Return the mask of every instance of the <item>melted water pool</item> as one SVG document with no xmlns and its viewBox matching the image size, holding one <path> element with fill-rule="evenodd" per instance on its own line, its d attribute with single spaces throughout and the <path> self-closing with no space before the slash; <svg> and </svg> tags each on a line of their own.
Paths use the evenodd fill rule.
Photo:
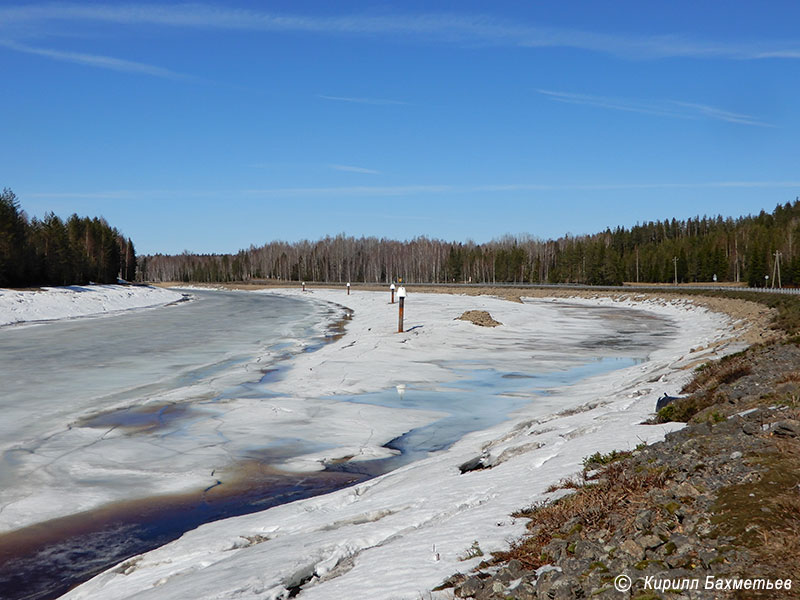
<svg viewBox="0 0 800 600">
<path fill-rule="evenodd" d="M 560 371 L 538 374 L 505 373 L 490 369 L 480 369 L 465 371 L 455 370 L 461 375 L 457 382 L 445 384 L 436 390 L 420 389 L 409 387 L 394 388 L 375 393 L 341 397 L 337 396 L 339 400 L 398 408 L 433 410 L 448 413 L 445 417 L 425 426 L 417 428 L 389 442 L 386 446 L 402 453 L 398 456 L 371 462 L 363 471 L 374 474 L 390 470 L 448 448 L 467 434 L 489 428 L 508 419 L 510 413 L 535 401 L 535 397 L 546 394 L 549 389 L 577 382 L 584 379 L 641 363 L 643 359 L 614 357 L 598 359 Z M 359 464 L 352 464 L 349 471 L 359 472 Z"/>
</svg>

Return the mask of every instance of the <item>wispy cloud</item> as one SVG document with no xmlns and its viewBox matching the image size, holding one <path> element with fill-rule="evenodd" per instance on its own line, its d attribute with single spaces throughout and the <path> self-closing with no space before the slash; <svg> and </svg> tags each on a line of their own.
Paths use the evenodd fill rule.
<svg viewBox="0 0 800 600">
<path fill-rule="evenodd" d="M 648 59 L 672 57 L 717 58 L 748 60 L 767 59 L 800 59 L 800 42 L 767 40 L 720 42 L 693 39 L 679 35 L 651 35 L 641 36 L 550 27 L 514 22 L 481 15 L 429 13 L 382 15 L 356 14 L 328 17 L 281 14 L 209 4 L 105 4 L 44 3 L 0 8 L 0 27 L 9 28 L 47 22 L 92 22 L 170 27 L 343 35 L 387 36 L 420 38 L 448 43 L 465 43 L 539 48 L 550 47 L 571 48 L 611 54 L 631 59 Z"/>
<path fill-rule="evenodd" d="M 364 167 L 351 165 L 295 162 L 263 162 L 261 163 L 252 163 L 246 166 L 250 168 L 261 169 L 285 170 L 290 169 L 298 170 L 303 169 L 307 170 L 311 169 L 316 171 L 322 169 L 330 169 L 339 171 L 366 174 L 381 174 L 381 171 Z"/>
<path fill-rule="evenodd" d="M 449 219 L 444 220 L 438 215 L 421 215 L 408 213 L 404 214 L 376 213 L 368 213 L 360 211 L 356 212 L 350 212 L 340 213 L 344 216 L 349 216 L 360 219 L 376 219 L 402 221 L 435 221 L 438 223 L 454 223 L 458 222 Z"/>
<path fill-rule="evenodd" d="M 60 61 L 74 63 L 92 67 L 122 72 L 141 74 L 170 79 L 193 79 L 192 77 L 160 67 L 148 64 L 101 55 L 56 50 L 29 46 L 10 41 L 0 40 L 0 45 L 15 51 L 44 57 Z"/>
<path fill-rule="evenodd" d="M 694 111 L 699 115 L 709 118 L 747 125 L 766 127 L 773 127 L 773 125 L 759 120 L 755 117 L 749 115 L 736 113 L 707 105 L 692 103 L 673 101 L 675 105 Z"/>
<path fill-rule="evenodd" d="M 591 95 L 541 89 L 537 89 L 537 92 L 559 102 L 581 105 L 586 105 L 616 110 L 661 116 L 684 118 L 690 118 L 689 116 L 653 103 Z"/>
<path fill-rule="evenodd" d="M 537 92 L 556 101 L 570 104 L 585 105 L 608 109 L 681 119 L 710 119 L 751 126 L 766 127 L 774 126 L 750 115 L 742 114 L 702 104 L 668 100 L 643 100 L 607 97 L 558 91 L 539 89 Z"/>
<path fill-rule="evenodd" d="M 714 189 L 737 188 L 767 189 L 774 188 L 795 188 L 800 186 L 800 181 L 787 181 L 726 181 L 704 182 L 651 182 L 629 183 L 601 183 L 567 184 L 503 184 L 472 186 L 466 191 L 495 192 L 538 191 L 602 191 L 625 190 L 672 189 Z"/>
<path fill-rule="evenodd" d="M 360 197 L 393 196 L 414 195 L 424 193 L 444 193 L 456 190 L 459 186 L 445 185 L 404 185 L 400 186 L 345 186 L 323 187 L 267 188 L 241 190 L 241 193 L 247 196 L 268 197 L 295 196 L 339 196 Z"/>
<path fill-rule="evenodd" d="M 372 169 L 361 167 L 348 165 L 330 164 L 329 168 L 340 171 L 356 173 L 363 174 L 380 174 L 380 171 Z"/>
<path fill-rule="evenodd" d="M 396 100 L 375 98 L 359 97 L 333 96 L 327 95 L 318 95 L 318 97 L 325 100 L 350 103 L 376 105 L 406 105 L 406 102 Z"/>
<path fill-rule="evenodd" d="M 33 199 L 60 200 L 73 200 L 77 199 L 96 200 L 114 200 L 125 201 L 178 199 L 193 198 L 214 198 L 241 195 L 239 190 L 201 190 L 179 189 L 116 189 L 118 190 L 82 191 L 54 191 L 25 193 L 25 197 Z"/>
<path fill-rule="evenodd" d="M 596 182 L 559 184 L 555 183 L 507 183 L 472 185 L 441 184 L 437 185 L 359 186 L 305 187 L 222 190 L 192 189 L 115 190 L 82 192 L 77 191 L 24 192 L 24 197 L 34 199 L 77 199 L 133 201 L 196 198 L 241 198 L 320 197 L 343 197 L 347 198 L 447 194 L 537 192 L 685 189 L 795 189 L 800 187 L 800 181 L 790 180 L 740 181 L 725 181 L 693 182 L 661 182 L 611 183 Z"/>
</svg>

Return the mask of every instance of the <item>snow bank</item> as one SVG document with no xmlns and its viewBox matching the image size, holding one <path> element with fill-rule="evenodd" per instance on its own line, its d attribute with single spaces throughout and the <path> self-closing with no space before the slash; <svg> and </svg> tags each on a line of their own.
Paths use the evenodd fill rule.
<svg viewBox="0 0 800 600">
<path fill-rule="evenodd" d="M 182 295 L 176 292 L 161 288 L 145 286 L 101 285 L 89 285 L 45 288 L 41 291 L 20 291 L 0 288 L 0 326 L 21 323 L 90 316 L 131 309 L 152 307 L 167 304 L 181 299 Z"/>
<path fill-rule="evenodd" d="M 300 597 L 310 600 L 329 600 L 345 598 L 418 599 L 456 571 L 467 572 L 482 559 L 467 554 L 475 541 L 485 554 L 506 547 L 507 540 L 524 532 L 524 522 L 508 516 L 515 510 L 548 497 L 547 486 L 579 470 L 583 456 L 655 441 L 681 425 L 641 426 L 662 393 L 676 393 L 691 375 L 691 365 L 736 348 L 724 345 L 732 330 L 729 319 L 683 301 L 639 303 L 635 307 L 673 320 L 677 331 L 644 363 L 555 390 L 515 413 L 512 419 L 490 429 L 470 434 L 447 450 L 351 488 L 245 516 L 204 525 L 172 543 L 108 571 L 67 594 L 72 599 L 287 598 L 289 588 L 305 583 Z M 469 359 L 483 346 L 506 368 L 526 358 L 525 335 L 538 329 L 558 342 L 562 337 L 604 335 L 593 321 L 576 328 L 581 312 L 570 318 L 535 321 L 547 300 L 529 300 L 523 305 L 487 298 L 471 298 L 410 294 L 406 310 L 408 334 L 389 334 L 394 326 L 383 294 L 314 291 L 315 296 L 354 307 L 355 317 L 343 340 L 300 359 L 282 385 L 302 389 L 363 391 L 400 381 L 399 371 L 388 366 L 399 361 L 404 382 L 437 381 L 454 377 L 434 356 Z M 465 307 L 489 310 L 504 326 L 488 330 L 454 319 Z M 493 468 L 461 474 L 458 466 L 479 455 Z M 624 306 L 609 300 L 575 300 L 571 306 Z M 450 592 L 433 592 L 431 598 L 450 598 Z"/>
</svg>

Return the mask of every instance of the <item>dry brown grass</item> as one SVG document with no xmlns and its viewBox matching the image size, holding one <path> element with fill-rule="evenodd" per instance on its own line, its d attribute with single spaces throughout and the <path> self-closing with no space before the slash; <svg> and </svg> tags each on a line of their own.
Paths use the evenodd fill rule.
<svg viewBox="0 0 800 600">
<path fill-rule="evenodd" d="M 553 539 L 587 531 L 607 530 L 612 534 L 617 531 L 632 531 L 634 518 L 638 512 L 651 504 L 648 492 L 665 486 L 668 475 L 662 469 L 653 469 L 637 473 L 623 462 L 614 462 L 604 467 L 593 477 L 585 481 L 567 480 L 564 487 L 577 488 L 575 492 L 552 502 L 541 503 L 517 512 L 514 516 L 532 519 L 528 526 L 529 534 L 513 543 L 510 550 L 493 554 L 496 561 L 518 560 L 527 568 L 534 569 L 550 562 L 552 558 L 545 555 L 544 549 Z M 562 531 L 570 523 L 570 531 Z"/>
<path fill-rule="evenodd" d="M 723 390 L 719 390 L 720 386 L 732 383 L 752 373 L 752 359 L 751 349 L 735 354 L 730 355 L 718 361 L 705 364 L 698 368 L 694 378 L 684 386 L 680 393 L 690 394 L 683 398 L 679 398 L 659 411 L 656 420 L 660 422 L 676 421 L 681 422 L 688 422 L 698 414 L 712 406 L 725 403 L 728 399 L 728 394 Z"/>
<path fill-rule="evenodd" d="M 743 352 L 728 356 L 718 361 L 708 364 L 682 389 L 682 393 L 691 393 L 701 390 L 715 389 L 719 385 L 731 383 L 752 372 L 751 358 L 749 352 Z"/>
<path fill-rule="evenodd" d="M 800 382 L 800 371 L 793 371 L 784 374 L 776 383 L 778 384 L 785 383 L 795 383 Z"/>
</svg>

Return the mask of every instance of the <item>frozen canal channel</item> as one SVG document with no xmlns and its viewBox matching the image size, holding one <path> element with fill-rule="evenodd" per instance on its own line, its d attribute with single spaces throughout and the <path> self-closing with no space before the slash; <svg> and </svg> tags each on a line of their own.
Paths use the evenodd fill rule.
<svg viewBox="0 0 800 600">
<path fill-rule="evenodd" d="M 135 539 L 126 544 L 124 535 L 100 535 L 86 542 L 87 519 L 50 521 L 114 503 L 121 504 L 102 518 L 106 531 L 130 528 L 130 509 L 120 501 L 208 488 L 217 481 L 214 469 L 231 465 L 260 444 L 242 436 L 232 444 L 218 425 L 226 392 L 258 379 L 294 354 L 324 342 L 328 327 L 342 312 L 300 299 L 230 292 L 192 292 L 192 301 L 157 309 L 127 312 L 109 317 L 75 319 L 0 329 L 0 412 L 0 564 L 26 554 L 40 554 L 36 568 L 20 563 L 0 565 L 0 597 L 9 597 L 12 578 L 18 598 L 36 590 L 39 576 L 44 589 L 68 580 L 71 573 L 81 577 L 107 563 L 104 547 L 112 545 L 111 556 L 142 549 Z M 169 539 L 185 529 L 212 517 L 205 513 L 182 522 L 173 515 L 176 529 L 149 535 Z M 197 503 L 196 494 L 172 503 L 184 507 Z M 61 572 L 53 579 L 39 572 L 42 563 L 46 572 L 55 565 Z M 47 521 L 48 527 L 29 527 Z"/>
<path fill-rule="evenodd" d="M 560 304 L 513 307 L 510 326 L 478 342 L 474 326 L 461 322 L 453 325 L 448 312 L 473 301 L 453 296 L 435 301 L 428 322 L 410 313 L 408 342 L 420 344 L 428 335 L 430 344 L 409 367 L 381 362 L 380 353 L 352 354 L 353 348 L 370 343 L 370 336 L 391 334 L 366 328 L 345 346 L 351 353 L 337 366 L 337 344 L 321 347 L 336 337 L 336 323 L 350 316 L 343 306 L 287 295 L 193 291 L 193 301 L 169 307 L 102 318 L 81 319 L 0 329 L 0 379 L 2 383 L 0 434 L 0 588 L 11 598 L 50 598 L 101 569 L 170 540 L 204 522 L 254 511 L 349 485 L 447 447 L 468 432 L 490 427 L 538 397 L 544 406 L 550 389 L 641 362 L 675 332 L 671 321 L 644 312 L 601 307 L 587 308 Z M 369 321 L 388 310 L 382 298 L 355 310 Z M 441 338 L 435 332 L 443 323 L 453 331 Z"/>
</svg>

